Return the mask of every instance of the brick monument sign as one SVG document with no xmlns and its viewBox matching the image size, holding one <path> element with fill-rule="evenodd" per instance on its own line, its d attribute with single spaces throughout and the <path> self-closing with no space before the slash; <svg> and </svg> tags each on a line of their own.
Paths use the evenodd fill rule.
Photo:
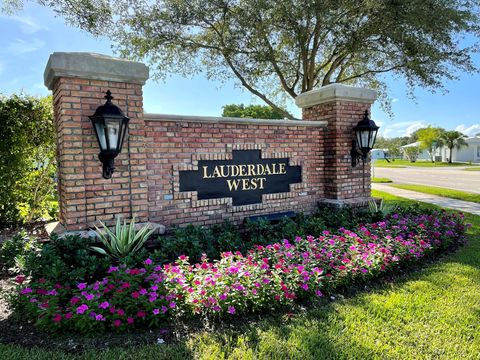
<svg viewBox="0 0 480 360">
<path fill-rule="evenodd" d="M 376 91 L 337 84 L 333 84 L 299 95 L 296 99 L 297 105 L 302 108 L 302 120 L 273 120 L 169 115 L 144 113 L 142 87 L 148 78 L 148 68 L 140 63 L 89 53 L 52 53 L 45 70 L 45 84 L 53 93 L 56 132 L 60 210 L 59 221 L 68 230 L 81 230 L 91 228 L 99 219 L 111 224 L 116 217 L 135 218 L 139 222 L 154 222 L 168 226 L 185 224 L 208 225 L 221 222 L 226 218 L 238 224 L 248 217 L 289 211 L 312 213 L 321 201 L 337 206 L 364 206 L 370 199 L 370 167 L 368 161 L 365 166 L 351 167 L 351 153 L 353 129 L 376 99 Z M 103 102 L 107 90 L 111 91 L 114 103 L 130 118 L 122 152 L 115 160 L 115 171 L 110 179 L 102 178 L 102 165 L 98 158 L 99 147 L 90 117 Z"/>
</svg>

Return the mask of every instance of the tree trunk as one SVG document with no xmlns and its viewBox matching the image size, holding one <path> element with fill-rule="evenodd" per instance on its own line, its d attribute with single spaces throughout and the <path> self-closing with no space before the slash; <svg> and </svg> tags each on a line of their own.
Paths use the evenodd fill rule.
<svg viewBox="0 0 480 360">
<path fill-rule="evenodd" d="M 452 155 L 453 147 L 450 147 L 449 150 L 450 153 L 449 158 L 449 162 L 451 165 L 452 161 Z"/>
</svg>

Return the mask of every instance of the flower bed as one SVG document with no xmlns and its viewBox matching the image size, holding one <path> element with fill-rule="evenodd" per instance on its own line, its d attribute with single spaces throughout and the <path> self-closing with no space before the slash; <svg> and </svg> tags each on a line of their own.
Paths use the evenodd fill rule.
<svg viewBox="0 0 480 360">
<path fill-rule="evenodd" d="M 17 309 L 46 329 L 75 331 L 84 333 L 109 330 L 124 331 L 137 327 L 154 327 L 174 316 L 208 315 L 215 314 L 230 316 L 251 312 L 265 311 L 290 304 L 298 298 L 308 299 L 318 297 L 338 287 L 369 278 L 406 262 L 414 261 L 428 254 L 459 245 L 465 241 L 465 227 L 462 216 L 443 213 L 416 215 L 393 215 L 380 222 L 359 226 L 354 232 L 343 228 L 338 235 L 326 231 L 319 237 L 310 236 L 265 246 L 257 246 L 246 254 L 227 252 L 222 254 L 221 260 L 210 262 L 204 257 L 200 263 L 191 264 L 186 256 L 180 256 L 176 262 L 162 266 L 154 264 L 150 259 L 145 260 L 144 267 L 131 269 L 124 266 L 112 266 L 101 280 L 90 284 L 80 283 L 73 287 L 49 283 L 43 279 L 23 285 L 24 277 L 18 277 L 19 291 L 16 301 Z"/>
</svg>

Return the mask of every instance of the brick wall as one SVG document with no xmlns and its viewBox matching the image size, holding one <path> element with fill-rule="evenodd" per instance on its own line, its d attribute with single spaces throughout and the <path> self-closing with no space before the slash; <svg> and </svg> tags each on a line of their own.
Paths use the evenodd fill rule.
<svg viewBox="0 0 480 360">
<path fill-rule="evenodd" d="M 145 139 L 145 127 L 143 117 L 142 86 L 137 84 L 61 77 L 53 85 L 53 97 L 56 132 L 58 171 L 58 186 L 60 201 L 60 221 L 67 229 L 74 230 L 86 228 L 98 220 L 107 221 L 119 216 L 130 218 L 133 213 L 139 221 L 147 221 L 148 217 L 146 166 Z M 122 153 L 115 160 L 116 171 L 111 180 L 105 180 L 102 176 L 102 166 L 98 158 L 99 148 L 89 116 L 93 114 L 98 106 L 105 102 L 103 96 L 109 88 L 114 95 L 114 102 L 130 117 L 129 130 Z"/>
<path fill-rule="evenodd" d="M 325 184 L 324 191 L 325 198 L 336 200 L 344 200 L 370 198 L 371 189 L 370 178 L 370 159 L 366 160 L 364 167 L 361 161 L 356 167 L 351 167 L 351 158 L 350 153 L 352 145 L 353 133 L 353 129 L 363 116 L 365 111 L 370 109 L 370 104 L 366 103 L 339 100 L 341 101 L 331 101 L 303 109 L 303 119 L 308 120 L 324 120 L 328 121 L 328 125 L 323 144 Z"/>
<path fill-rule="evenodd" d="M 290 210 L 309 213 L 315 210 L 317 202 L 324 196 L 323 149 L 325 131 L 324 127 L 288 126 L 282 125 L 226 124 L 209 122 L 169 121 L 159 116 L 146 117 L 146 138 L 149 220 L 167 225 L 191 223 L 204 225 L 216 223 L 229 219 L 235 222 L 243 221 L 243 217 Z M 195 192 L 179 192 L 179 170 L 197 170 L 198 160 L 218 160 L 231 159 L 232 150 L 253 150 L 262 150 L 262 158 L 290 158 L 290 165 L 302 165 L 302 183 L 290 185 L 291 192 L 263 195 L 262 204 L 232 206 L 231 198 L 198 200 Z"/>
</svg>

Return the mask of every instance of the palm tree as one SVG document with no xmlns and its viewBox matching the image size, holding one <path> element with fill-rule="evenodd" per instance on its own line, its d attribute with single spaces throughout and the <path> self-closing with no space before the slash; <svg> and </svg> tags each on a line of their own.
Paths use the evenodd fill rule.
<svg viewBox="0 0 480 360">
<path fill-rule="evenodd" d="M 444 131 L 440 136 L 444 143 L 449 149 L 449 163 L 452 163 L 452 153 L 454 146 L 458 149 L 462 148 L 460 147 L 468 146 L 468 145 L 465 141 L 466 135 L 458 131 Z"/>
</svg>

